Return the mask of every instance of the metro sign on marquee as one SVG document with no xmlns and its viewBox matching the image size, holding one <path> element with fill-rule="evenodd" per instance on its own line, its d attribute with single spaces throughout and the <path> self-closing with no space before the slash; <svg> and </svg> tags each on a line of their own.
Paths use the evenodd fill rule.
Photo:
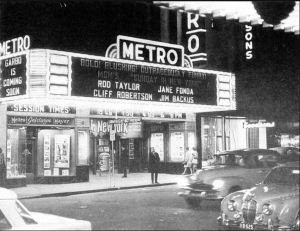
<svg viewBox="0 0 300 231">
<path fill-rule="evenodd" d="M 160 42 L 156 42 L 149 40 L 135 38 L 124 36 L 117 36 L 117 47 L 118 53 L 117 58 L 120 59 L 131 60 L 157 64 L 177 66 L 184 67 L 184 47 L 180 45 L 171 44 Z"/>
</svg>

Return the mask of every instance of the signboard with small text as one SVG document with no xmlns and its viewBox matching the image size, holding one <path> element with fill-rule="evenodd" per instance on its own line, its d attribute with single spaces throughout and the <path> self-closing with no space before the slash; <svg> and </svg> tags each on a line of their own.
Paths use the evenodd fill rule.
<svg viewBox="0 0 300 231">
<path fill-rule="evenodd" d="M 73 118 L 59 118 L 47 117 L 29 116 L 7 116 L 7 124 L 13 125 L 14 124 L 34 125 L 75 125 L 75 119 Z"/>
<path fill-rule="evenodd" d="M 128 61 L 126 63 L 122 61 L 111 61 L 101 57 L 97 58 L 72 57 L 72 88 L 71 95 L 76 96 L 130 100 L 162 102 L 205 105 L 217 105 L 217 74 L 203 71 L 198 71 L 194 69 L 189 70 L 184 68 L 180 69 L 172 67 L 156 66 L 147 66 Z"/>
<path fill-rule="evenodd" d="M 13 56 L 8 58 L 0 59 L 0 98 L 6 98 L 16 96 L 26 95 L 27 86 L 26 84 L 27 78 L 26 74 L 27 68 L 27 58 L 26 54 L 21 54 L 23 55 L 19 55 Z"/>
</svg>

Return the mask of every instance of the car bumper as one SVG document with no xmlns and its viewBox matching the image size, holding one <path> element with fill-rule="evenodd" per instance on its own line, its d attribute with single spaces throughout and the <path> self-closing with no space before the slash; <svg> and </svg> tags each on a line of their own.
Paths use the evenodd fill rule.
<svg viewBox="0 0 300 231">
<path fill-rule="evenodd" d="M 186 198 L 195 198 L 203 200 L 220 200 L 224 198 L 216 193 L 216 191 L 199 191 L 195 192 L 193 191 L 187 190 L 183 192 L 178 192 L 178 196 Z"/>
<path fill-rule="evenodd" d="M 255 223 L 250 225 L 247 225 L 240 221 L 236 221 L 230 220 L 225 217 L 227 216 L 223 214 L 217 218 L 218 225 L 222 227 L 227 227 L 227 229 L 230 228 L 230 230 L 270 230 L 277 231 L 275 230 L 283 231 L 287 231 L 294 230 L 290 227 L 284 226 L 273 226 L 266 224 L 259 224 Z"/>
</svg>

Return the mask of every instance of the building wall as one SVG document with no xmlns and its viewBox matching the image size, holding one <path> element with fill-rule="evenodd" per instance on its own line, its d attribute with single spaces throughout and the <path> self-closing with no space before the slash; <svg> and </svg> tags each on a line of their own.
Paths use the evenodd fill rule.
<svg viewBox="0 0 300 231">
<path fill-rule="evenodd" d="M 2 149 L 4 154 L 5 152 L 6 154 L 6 105 L 0 103 L 0 134 L 1 132 L 0 146 Z"/>
</svg>

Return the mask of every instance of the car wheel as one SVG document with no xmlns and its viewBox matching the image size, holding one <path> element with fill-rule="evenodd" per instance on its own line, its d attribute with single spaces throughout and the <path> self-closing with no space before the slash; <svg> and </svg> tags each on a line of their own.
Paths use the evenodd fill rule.
<svg viewBox="0 0 300 231">
<path fill-rule="evenodd" d="M 296 219 L 295 222 L 294 229 L 292 230 L 300 230 L 300 221 L 299 214 L 298 214 Z"/>
<path fill-rule="evenodd" d="M 230 188 L 228 192 L 228 194 L 230 194 L 237 191 L 242 190 L 243 189 L 239 186 L 234 186 Z"/>
<path fill-rule="evenodd" d="M 200 207 L 201 203 L 201 200 L 196 198 L 185 198 L 186 201 L 189 207 L 192 208 Z"/>
</svg>

